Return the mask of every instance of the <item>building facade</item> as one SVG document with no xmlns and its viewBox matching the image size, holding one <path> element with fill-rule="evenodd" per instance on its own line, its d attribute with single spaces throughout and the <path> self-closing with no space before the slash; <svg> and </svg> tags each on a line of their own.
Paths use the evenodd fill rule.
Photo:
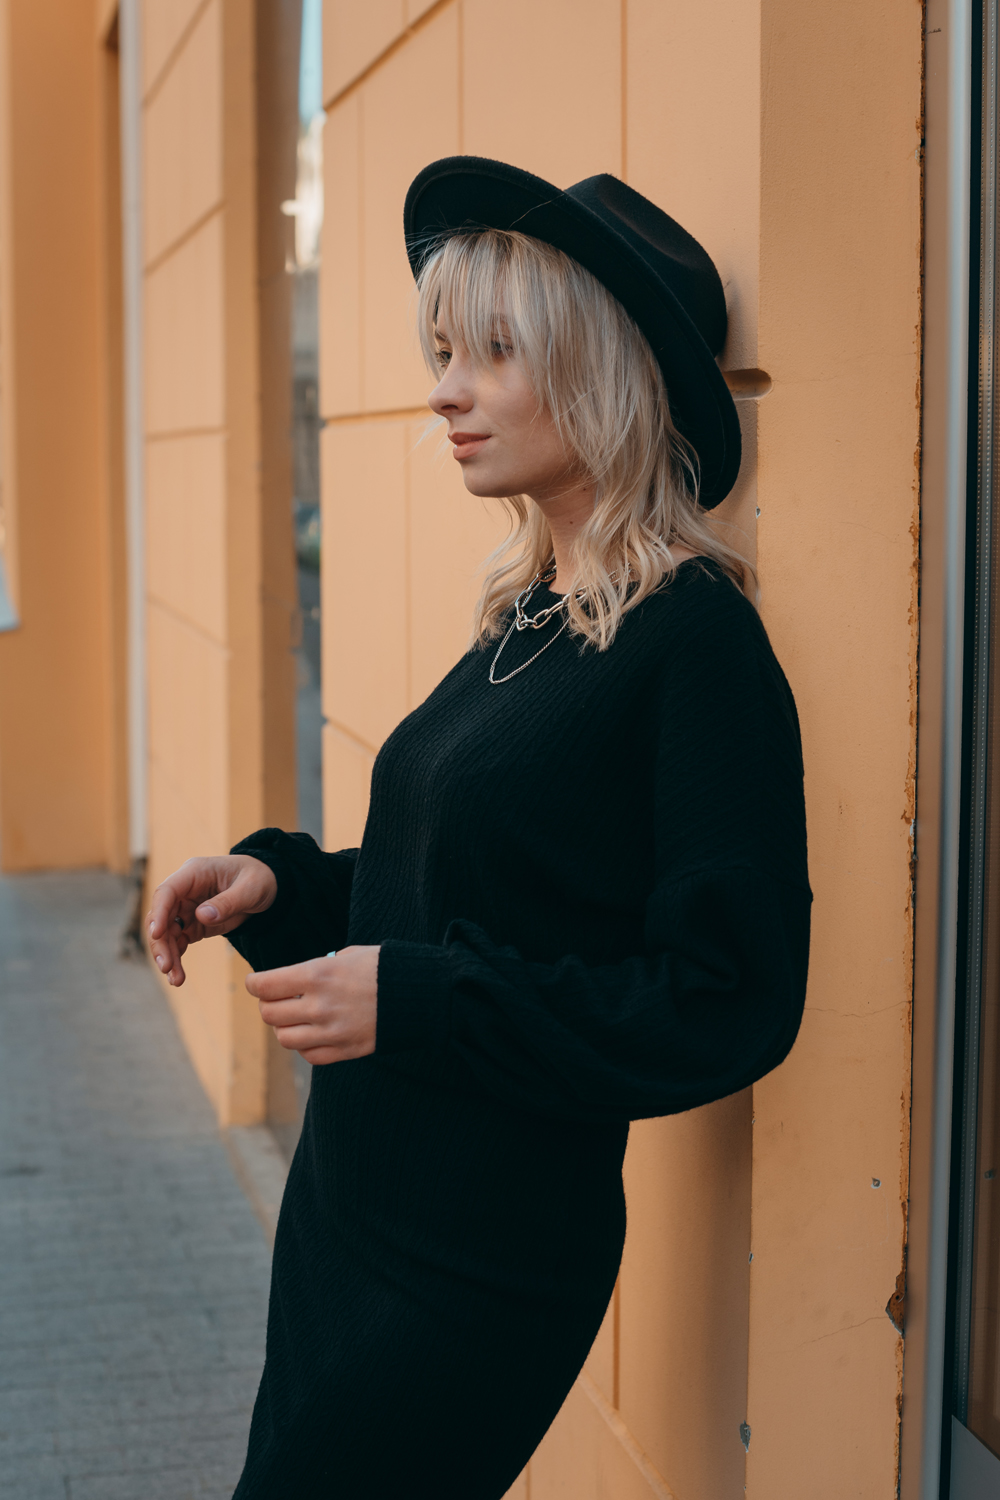
<svg viewBox="0 0 1000 1500">
<path fill-rule="evenodd" d="M 465 650 L 481 560 L 504 533 L 500 510 L 470 497 L 427 429 L 428 378 L 413 335 L 414 290 L 400 231 L 405 187 L 428 160 L 460 152 L 507 159 L 563 186 L 603 170 L 621 176 L 693 231 L 715 259 L 726 289 L 731 331 L 720 361 L 736 397 L 745 439 L 743 471 L 717 522 L 759 568 L 764 622 L 796 696 L 803 732 L 815 916 L 810 982 L 801 1036 L 787 1061 L 751 1091 L 684 1115 L 634 1125 L 625 1166 L 629 1232 L 616 1295 L 583 1375 L 513 1493 L 519 1499 L 785 1500 L 938 1495 L 953 1409 L 937 1343 L 940 1271 L 942 1082 L 941 997 L 949 982 L 939 914 L 958 873 L 923 877 L 924 852 L 952 846 L 937 746 L 962 706 L 947 696 L 948 621 L 957 619 L 944 565 L 964 543 L 949 519 L 955 442 L 935 470 L 933 428 L 967 419 L 943 375 L 969 311 L 955 300 L 947 226 L 960 222 L 975 249 L 980 9 L 952 0 L 839 0 L 826 7 L 776 0 L 323 0 L 324 224 L 318 277 L 324 833 L 329 849 L 359 842 L 378 745 Z M 19 624 L 0 635 L 0 849 L 5 870 L 147 861 L 152 884 L 191 854 L 222 850 L 259 824 L 295 825 L 295 648 L 300 637 L 292 500 L 292 221 L 281 207 L 295 196 L 299 0 L 1 0 L 0 16 L 0 484 L 6 570 Z M 297 1113 L 294 1074 L 242 988 L 243 963 L 221 943 L 191 952 L 189 984 L 168 998 L 221 1123 L 289 1123 Z"/>
</svg>

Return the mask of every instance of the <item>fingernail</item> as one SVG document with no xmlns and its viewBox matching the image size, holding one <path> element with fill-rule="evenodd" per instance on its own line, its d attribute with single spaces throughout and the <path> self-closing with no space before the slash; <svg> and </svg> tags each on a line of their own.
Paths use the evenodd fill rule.
<svg viewBox="0 0 1000 1500">
<path fill-rule="evenodd" d="M 149 926 L 149 931 L 152 936 L 155 931 L 155 923 L 151 922 Z"/>
<path fill-rule="evenodd" d="M 198 909 L 197 914 L 202 921 L 210 923 L 216 922 L 220 919 L 218 911 L 212 904 L 203 904 Z"/>
<path fill-rule="evenodd" d="M 163 955 L 157 955 L 155 961 L 158 967 L 162 970 L 165 960 Z"/>
</svg>

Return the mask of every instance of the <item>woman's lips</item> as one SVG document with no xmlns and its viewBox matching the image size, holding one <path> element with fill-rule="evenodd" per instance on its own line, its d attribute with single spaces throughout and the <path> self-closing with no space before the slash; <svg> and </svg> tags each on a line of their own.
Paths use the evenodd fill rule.
<svg viewBox="0 0 1000 1500">
<path fill-rule="evenodd" d="M 450 440 L 453 444 L 453 456 L 459 461 L 469 457 L 480 450 L 489 439 L 490 435 L 458 432 L 450 435 Z"/>
</svg>

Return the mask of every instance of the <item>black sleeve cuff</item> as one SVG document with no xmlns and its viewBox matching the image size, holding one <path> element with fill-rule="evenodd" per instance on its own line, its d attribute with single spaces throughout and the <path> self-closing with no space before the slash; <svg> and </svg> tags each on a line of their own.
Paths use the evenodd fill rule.
<svg viewBox="0 0 1000 1500">
<path fill-rule="evenodd" d="M 274 872 L 278 894 L 269 909 L 250 918 L 228 936 L 231 943 L 255 970 L 284 966 L 314 958 L 346 945 L 351 886 L 357 850 L 348 850 L 333 854 L 324 853 L 309 835 L 270 828 L 258 830 L 232 847 L 231 853 L 256 857 Z"/>
<path fill-rule="evenodd" d="M 376 1053 L 384 1055 L 409 1050 L 442 1049 L 450 1038 L 451 1026 L 452 983 L 447 949 L 441 947 L 395 940 L 382 942 L 379 954 Z"/>
</svg>

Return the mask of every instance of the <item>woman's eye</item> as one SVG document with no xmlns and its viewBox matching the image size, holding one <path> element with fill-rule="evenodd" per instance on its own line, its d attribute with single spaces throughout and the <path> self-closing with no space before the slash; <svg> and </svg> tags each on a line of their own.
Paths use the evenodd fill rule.
<svg viewBox="0 0 1000 1500">
<path fill-rule="evenodd" d="M 437 352 L 437 362 L 442 369 L 450 362 L 451 354 L 450 350 L 439 349 Z"/>
<path fill-rule="evenodd" d="M 492 353 L 495 358 L 509 358 L 513 351 L 511 345 L 495 340 L 492 344 Z"/>
</svg>

